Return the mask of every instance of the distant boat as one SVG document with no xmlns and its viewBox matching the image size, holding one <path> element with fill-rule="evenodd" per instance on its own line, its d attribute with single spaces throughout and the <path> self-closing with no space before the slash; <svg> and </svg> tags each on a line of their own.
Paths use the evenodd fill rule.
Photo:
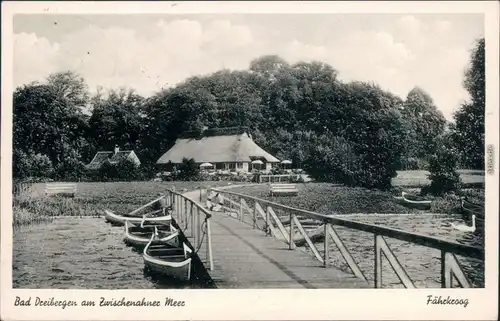
<svg viewBox="0 0 500 321">
<path fill-rule="evenodd" d="M 477 218 L 484 219 L 484 204 L 480 204 L 474 203 L 468 200 L 464 197 L 462 197 L 461 200 L 461 207 L 463 214 L 467 215 L 469 217 L 473 216 L 471 215 L 476 215 Z"/>
<path fill-rule="evenodd" d="M 135 224 L 141 224 L 145 217 L 129 217 L 121 215 L 116 214 L 111 211 L 106 209 L 104 212 L 104 216 L 106 221 L 111 223 L 115 225 L 124 225 L 125 221 L 128 221 Z M 159 210 L 158 211 L 152 212 L 150 216 L 146 216 L 146 220 L 147 222 L 167 224 L 171 222 L 172 218 L 171 214 L 163 216 L 151 216 L 155 213 L 160 213 L 164 211 Z"/>
<path fill-rule="evenodd" d="M 431 200 L 427 200 L 422 197 L 411 195 L 403 191 L 400 197 L 393 197 L 396 199 L 403 205 L 414 208 L 423 210 L 427 210 L 431 208 L 431 204 L 432 202 Z"/>
<path fill-rule="evenodd" d="M 174 226 L 170 224 L 166 225 L 160 224 L 153 224 L 146 222 L 146 224 L 142 224 L 142 222 L 140 226 L 130 223 L 127 219 L 125 222 L 125 234 L 124 241 L 129 244 L 136 246 L 144 246 L 148 244 L 156 228 L 158 234 L 158 238 L 154 240 L 154 243 L 159 243 L 163 242 L 168 244 L 174 247 L 180 247 L 179 238 L 179 232 Z"/>
<path fill-rule="evenodd" d="M 184 243 L 182 244 L 182 248 L 175 248 L 163 242 L 155 243 L 155 239 L 159 236 L 154 234 L 144 249 L 143 256 L 145 267 L 148 270 L 167 277 L 183 281 L 190 281 L 191 276 L 192 250 Z"/>
</svg>

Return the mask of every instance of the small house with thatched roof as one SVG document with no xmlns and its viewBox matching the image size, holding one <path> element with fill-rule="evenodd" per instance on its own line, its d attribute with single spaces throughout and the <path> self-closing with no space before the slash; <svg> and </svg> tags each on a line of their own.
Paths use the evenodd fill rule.
<svg viewBox="0 0 500 321">
<path fill-rule="evenodd" d="M 136 166 L 140 166 L 141 162 L 133 150 L 128 150 L 120 151 L 119 147 L 115 145 L 114 151 L 98 151 L 90 163 L 86 165 L 86 168 L 94 170 L 98 169 L 106 162 L 113 164 L 117 164 L 121 161 L 126 159 L 130 160 L 136 164 Z"/>
<path fill-rule="evenodd" d="M 247 128 L 241 127 L 233 127 L 229 128 L 206 129 L 201 132 L 187 132 L 181 135 L 176 141 L 173 147 L 166 152 L 158 159 L 157 164 L 178 164 L 182 163 L 183 158 L 194 159 L 198 165 L 207 164 L 212 164 L 216 170 L 221 170 L 238 171 L 247 172 L 256 168 L 265 170 L 269 170 L 276 164 L 280 162 L 277 158 L 267 152 L 257 145 L 249 134 Z"/>
</svg>

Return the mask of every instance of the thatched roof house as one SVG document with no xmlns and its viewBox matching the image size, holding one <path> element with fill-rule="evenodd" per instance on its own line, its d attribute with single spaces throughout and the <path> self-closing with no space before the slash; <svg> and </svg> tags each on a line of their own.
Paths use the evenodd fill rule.
<svg viewBox="0 0 500 321">
<path fill-rule="evenodd" d="M 235 127 L 237 128 L 223 128 L 204 130 L 202 133 L 190 132 L 185 133 L 179 137 L 172 148 L 165 153 L 158 159 L 157 164 L 166 164 L 170 162 L 174 164 L 180 164 L 183 158 L 193 158 L 198 164 L 207 163 L 213 164 L 216 169 L 249 171 L 252 168 L 251 163 L 256 160 L 260 160 L 266 169 L 270 169 L 273 164 L 281 162 L 277 158 L 267 152 L 257 145 L 247 133 L 247 128 Z"/>
<path fill-rule="evenodd" d="M 120 151 L 118 146 L 115 146 L 114 151 L 98 151 L 90 163 L 86 165 L 87 169 L 98 169 L 107 161 L 112 164 L 116 164 L 125 159 L 128 159 L 134 162 L 138 167 L 141 163 L 139 159 L 133 150 Z"/>
</svg>

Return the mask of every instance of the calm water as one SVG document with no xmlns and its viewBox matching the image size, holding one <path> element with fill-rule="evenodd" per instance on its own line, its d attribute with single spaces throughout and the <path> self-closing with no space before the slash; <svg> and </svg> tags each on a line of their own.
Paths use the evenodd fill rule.
<svg viewBox="0 0 500 321">
<path fill-rule="evenodd" d="M 124 227 L 115 227 L 105 223 L 103 218 L 89 218 L 62 217 L 55 219 L 52 223 L 33 225 L 14 230 L 13 255 L 13 288 L 88 289 L 143 289 L 166 288 L 200 288 L 195 284 L 179 284 L 145 274 L 142 254 L 123 243 Z"/>
<path fill-rule="evenodd" d="M 13 259 L 13 287 L 16 288 L 129 289 L 180 288 L 198 288 L 204 287 L 196 284 L 176 284 L 171 281 L 153 278 L 144 273 L 142 255 L 123 243 L 123 227 L 115 227 L 105 223 L 103 218 L 85 218 L 61 217 L 48 224 L 39 224 L 21 228 L 14 231 Z M 383 216 L 361 215 L 348 218 L 374 224 L 378 224 L 429 235 L 469 245 L 482 246 L 482 235 L 453 231 L 449 225 L 449 221 L 457 221 L 457 218 L 427 215 L 391 215 Z M 417 287 L 440 288 L 440 251 L 388 238 L 387 242 Z M 337 226 L 337 232 L 355 259 L 368 280 L 373 280 L 373 235 L 344 228 Z M 459 261 L 467 276 L 476 287 L 484 287 L 484 262 L 477 260 L 458 257 Z M 383 287 L 402 287 L 397 277 L 383 257 Z M 351 272 L 341 255 L 333 246 L 330 252 L 330 264 L 345 271 Z M 322 242 L 316 245 L 321 252 Z"/>
</svg>

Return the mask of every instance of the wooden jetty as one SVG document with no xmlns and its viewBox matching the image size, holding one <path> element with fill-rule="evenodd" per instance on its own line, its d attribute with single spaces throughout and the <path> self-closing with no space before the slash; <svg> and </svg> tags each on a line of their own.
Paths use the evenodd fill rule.
<svg viewBox="0 0 500 321">
<path fill-rule="evenodd" d="M 416 287 L 386 242 L 386 237 L 409 242 L 441 250 L 441 287 L 445 288 L 454 287 L 454 279 L 462 287 L 472 287 L 459 264 L 455 255 L 484 259 L 484 249 L 456 243 L 424 235 L 329 216 L 294 208 L 219 188 L 206 190 L 200 189 L 182 194 L 174 191 L 168 191 L 173 210 L 173 217 L 197 253 L 212 279 L 218 288 L 352 288 L 383 287 L 382 272 L 382 258 L 386 259 L 406 289 Z M 360 231 L 372 233 L 374 237 L 374 284 L 369 283 L 335 230 L 338 225 Z M 352 273 L 329 266 L 329 254 L 333 243 L 340 252 Z M 308 233 L 301 224 L 305 218 L 321 222 L 322 233 Z M 215 195 L 221 211 L 215 213 L 204 207 L 206 198 L 211 198 Z M 311 253 L 299 249 L 297 244 L 305 242 Z M 323 249 L 320 254 L 315 244 L 319 240 L 323 243 Z M 322 235 L 320 239 L 314 239 L 311 235 Z M 283 222 L 289 222 L 288 226 L 284 226 Z"/>
</svg>

